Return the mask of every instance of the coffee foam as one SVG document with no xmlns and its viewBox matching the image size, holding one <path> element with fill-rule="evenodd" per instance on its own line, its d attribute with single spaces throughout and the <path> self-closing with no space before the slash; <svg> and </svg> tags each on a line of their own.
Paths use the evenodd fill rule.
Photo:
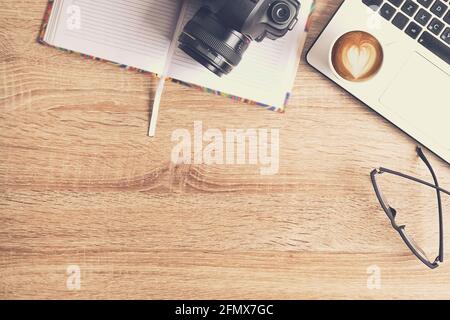
<svg viewBox="0 0 450 320">
<path fill-rule="evenodd" d="M 331 62 L 337 74 L 347 81 L 357 82 L 366 81 L 375 75 L 380 69 L 382 65 L 384 57 L 383 50 L 379 41 L 369 33 L 361 31 L 352 31 L 341 36 L 334 44 L 331 54 Z"/>
</svg>

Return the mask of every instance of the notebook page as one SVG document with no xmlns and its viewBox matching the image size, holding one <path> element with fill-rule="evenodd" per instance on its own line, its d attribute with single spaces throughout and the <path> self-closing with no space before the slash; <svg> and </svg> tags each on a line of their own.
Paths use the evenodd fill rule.
<svg viewBox="0 0 450 320">
<path fill-rule="evenodd" d="M 175 79 L 205 87 L 225 93 L 248 99 L 269 105 L 282 108 L 284 105 L 287 93 L 291 91 L 294 78 L 293 74 L 296 72 L 300 54 L 298 51 L 305 34 L 305 25 L 310 11 L 312 0 L 303 0 L 299 17 L 300 19 L 294 30 L 290 32 L 284 37 L 275 41 L 266 38 L 262 43 L 252 42 L 239 66 L 234 69 L 231 73 L 220 78 L 215 75 L 199 64 L 179 49 L 177 51 L 172 62 L 172 66 L 169 72 L 169 76 Z M 201 0 L 191 0 L 183 23 L 188 22 L 201 5 Z"/>
<path fill-rule="evenodd" d="M 173 29 L 177 21 L 181 4 L 181 0 L 169 0 L 165 1 L 155 0 L 55 0 L 54 8 L 60 7 L 57 23 L 54 34 L 46 34 L 45 39 L 49 44 L 66 49 L 152 72 L 161 73 L 163 68 L 166 56 L 173 34 Z"/>
</svg>

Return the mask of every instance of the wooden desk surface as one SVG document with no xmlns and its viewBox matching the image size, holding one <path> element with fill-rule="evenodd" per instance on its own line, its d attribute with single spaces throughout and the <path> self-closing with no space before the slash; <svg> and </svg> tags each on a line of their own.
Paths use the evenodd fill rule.
<svg viewBox="0 0 450 320">
<path fill-rule="evenodd" d="M 389 224 L 374 195 L 368 176 L 372 168 L 381 165 L 430 179 L 415 153 L 415 142 L 320 75 L 302 61 L 296 82 L 292 103 L 284 115 L 205 94 L 176 84 L 168 84 L 163 101 L 157 139 L 146 138 L 149 108 L 156 82 L 147 75 L 128 72 L 107 64 L 83 59 L 35 43 L 47 0 L 1 2 L 0 17 L 0 298 L 259 298 L 263 299 L 338 298 L 450 298 L 450 262 L 431 272 L 415 259 Z M 259 166 L 175 165 L 170 163 L 171 133 L 178 128 L 192 129 L 194 121 L 203 121 L 204 128 L 280 128 L 280 173 L 275 176 L 260 176 Z M 419 201 L 407 218 L 420 220 L 419 237 L 436 233 L 426 221 L 436 213 L 422 212 L 422 204 L 435 201 L 434 195 L 406 188 L 408 202 Z M 319 0 L 312 30 L 307 41 L 307 49 L 337 7 L 340 1 Z M 450 169 L 444 162 L 430 155 L 442 185 L 450 187 Z M 80 291 L 67 286 L 67 272 L 70 265 L 80 266 Z M 372 269 L 381 271 L 381 289 L 372 289 L 366 285 Z M 447 240 L 450 232 L 450 224 L 446 222 Z M 443 204 L 448 210 L 450 202 L 447 198 Z"/>
</svg>

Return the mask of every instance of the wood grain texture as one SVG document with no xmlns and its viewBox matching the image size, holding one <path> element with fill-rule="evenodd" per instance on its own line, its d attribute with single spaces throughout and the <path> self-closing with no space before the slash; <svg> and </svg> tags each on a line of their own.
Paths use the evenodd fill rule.
<svg viewBox="0 0 450 320">
<path fill-rule="evenodd" d="M 23 1 L 0 1 L 0 298 L 235 298 L 288 299 L 311 298 L 450 298 L 450 263 L 431 272 L 413 257 L 390 226 L 375 197 L 369 179 L 370 169 L 381 165 L 429 179 L 426 170 L 415 155 L 415 142 L 320 75 L 302 61 L 297 78 L 292 101 L 284 115 L 202 93 L 170 82 L 164 95 L 157 139 L 146 137 L 150 100 L 156 84 L 150 76 L 126 71 L 110 65 L 80 58 L 35 43 L 47 0 Z M 203 121 L 204 128 L 280 128 L 280 173 L 275 176 L 260 176 L 259 166 L 173 165 L 170 161 L 172 131 L 178 128 L 192 129 L 194 121 Z M 434 203 L 434 195 L 410 185 L 394 186 L 392 191 L 401 190 L 411 207 L 407 218 L 418 222 L 417 236 L 427 242 L 436 229 L 429 223 L 427 204 Z M 339 5 L 339 1 L 319 0 L 306 47 L 310 45 Z M 68 265 L 79 265 L 81 270 L 81 289 L 74 292 L 66 288 Z M 382 279 L 381 290 L 367 289 L 367 268 L 373 265 L 380 267 Z M 430 155 L 442 185 L 450 187 L 450 170 L 444 162 Z M 444 207 L 449 210 L 450 200 L 444 199 Z M 447 236 L 450 225 L 446 218 Z"/>
</svg>

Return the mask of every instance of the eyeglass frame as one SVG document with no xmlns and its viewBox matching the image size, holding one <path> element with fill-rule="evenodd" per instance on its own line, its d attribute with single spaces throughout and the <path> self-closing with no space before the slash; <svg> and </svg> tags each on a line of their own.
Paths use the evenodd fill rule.
<svg viewBox="0 0 450 320">
<path fill-rule="evenodd" d="M 399 172 L 382 167 L 375 169 L 371 172 L 371 181 L 378 200 L 390 221 L 392 226 L 400 235 L 402 239 L 413 254 L 424 264 L 431 269 L 437 268 L 444 260 L 444 242 L 443 219 L 441 192 L 450 195 L 450 192 L 440 187 L 435 173 L 431 165 L 420 147 L 416 147 L 416 151 L 418 155 L 428 168 L 433 178 L 434 184 L 425 181 Z M 408 236 L 405 230 L 406 225 L 399 225 L 395 222 L 397 211 L 389 205 L 382 193 L 376 179 L 377 175 L 382 175 L 380 174 L 387 173 L 416 182 L 436 190 L 438 203 L 439 223 L 439 252 L 434 262 L 431 262 L 421 248 L 415 243 L 413 239 Z"/>
</svg>

